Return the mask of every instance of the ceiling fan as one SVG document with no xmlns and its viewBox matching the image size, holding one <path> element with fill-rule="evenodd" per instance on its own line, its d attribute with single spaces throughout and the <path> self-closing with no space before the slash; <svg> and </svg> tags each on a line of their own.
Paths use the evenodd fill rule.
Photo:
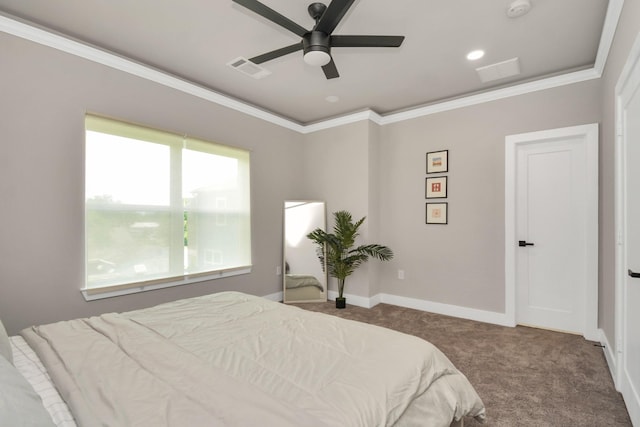
<svg viewBox="0 0 640 427">
<path fill-rule="evenodd" d="M 308 30 L 265 5 L 256 0 L 232 0 L 235 2 L 294 33 L 302 38 L 300 42 L 248 59 L 253 63 L 258 64 L 301 50 L 304 54 L 304 61 L 310 65 L 321 66 L 327 79 L 340 77 L 331 54 L 331 48 L 336 47 L 399 47 L 404 40 L 404 36 L 362 35 L 332 35 L 332 33 L 355 0 L 332 0 L 328 7 L 322 3 L 317 2 L 311 3 L 308 7 L 309 14 L 316 22 L 312 29 Z"/>
</svg>

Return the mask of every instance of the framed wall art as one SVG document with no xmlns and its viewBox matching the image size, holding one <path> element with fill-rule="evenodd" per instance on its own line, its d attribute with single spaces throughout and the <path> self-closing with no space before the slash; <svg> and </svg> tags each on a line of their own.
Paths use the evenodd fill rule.
<svg viewBox="0 0 640 427">
<path fill-rule="evenodd" d="M 433 152 L 428 152 L 426 155 L 427 168 L 426 173 L 428 174 L 437 173 L 448 172 L 448 150 L 443 150 L 439 151 Z"/>
<path fill-rule="evenodd" d="M 426 224 L 448 224 L 448 202 L 443 202 L 441 203 L 426 203 Z"/>
<path fill-rule="evenodd" d="M 425 183 L 425 199 L 440 198 L 447 198 L 447 176 L 442 176 L 440 177 L 427 177 Z"/>
</svg>

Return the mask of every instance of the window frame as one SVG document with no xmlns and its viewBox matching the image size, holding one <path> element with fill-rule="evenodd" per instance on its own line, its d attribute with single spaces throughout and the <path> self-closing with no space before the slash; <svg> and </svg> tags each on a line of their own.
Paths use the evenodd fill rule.
<svg viewBox="0 0 640 427">
<path fill-rule="evenodd" d="M 134 124 L 93 114 L 85 114 L 85 134 L 84 223 L 84 283 L 80 290 L 87 301 L 201 282 L 250 273 L 252 268 L 251 197 L 250 172 L 251 167 L 250 154 L 248 150 Z M 89 236 L 87 220 L 88 207 L 87 198 L 87 132 L 97 132 L 168 146 L 170 155 L 169 166 L 172 173 L 178 172 L 179 177 L 170 183 L 169 206 L 139 205 L 128 203 L 119 206 L 118 211 L 137 210 L 156 210 L 169 212 L 171 223 L 183 224 L 185 212 L 194 212 L 185 206 L 182 192 L 183 166 L 182 155 L 185 149 L 238 159 L 239 179 L 243 186 L 239 189 L 241 208 L 237 211 L 246 217 L 237 230 L 246 237 L 241 253 L 242 263 L 219 268 L 213 268 L 202 271 L 192 272 L 186 271 L 183 264 L 183 274 L 174 274 L 179 270 L 178 263 L 174 268 L 170 268 L 166 277 L 158 277 L 147 280 L 108 284 L 103 286 L 89 286 L 88 271 L 89 254 L 88 247 Z M 175 244 L 178 240 L 184 240 L 183 228 L 173 225 L 170 237 L 170 251 L 169 260 L 170 266 L 181 258 L 177 253 L 178 249 L 186 247 Z M 219 213 L 214 211 L 210 216 L 217 225 Z"/>
</svg>

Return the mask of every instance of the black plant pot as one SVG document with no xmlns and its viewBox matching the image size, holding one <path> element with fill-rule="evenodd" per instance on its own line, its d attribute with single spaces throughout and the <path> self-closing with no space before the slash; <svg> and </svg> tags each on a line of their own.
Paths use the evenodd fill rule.
<svg viewBox="0 0 640 427">
<path fill-rule="evenodd" d="M 344 297 L 337 297 L 335 301 L 337 310 L 338 309 L 342 309 L 346 308 L 346 298 Z"/>
</svg>

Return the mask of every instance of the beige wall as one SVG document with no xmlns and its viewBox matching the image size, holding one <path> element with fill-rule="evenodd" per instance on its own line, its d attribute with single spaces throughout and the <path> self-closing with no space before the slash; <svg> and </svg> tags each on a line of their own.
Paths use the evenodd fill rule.
<svg viewBox="0 0 640 427">
<path fill-rule="evenodd" d="M 384 263 L 373 261 L 347 281 L 346 293 L 363 297 L 371 297 L 383 293 L 501 313 L 505 310 L 504 251 L 504 142 L 507 135 L 526 132 L 600 122 L 600 80 L 585 82 L 382 126 L 360 122 L 307 135 L 305 141 L 308 187 L 312 197 L 327 200 L 328 212 L 346 208 L 356 216 L 368 215 L 368 223 L 362 242 L 387 244 L 395 251 L 395 260 Z M 450 158 L 449 187 L 449 225 L 425 225 L 425 184 L 426 152 L 448 149 Z M 404 270 L 405 280 L 398 280 L 398 269 Z"/>
<path fill-rule="evenodd" d="M 299 134 L 160 85 L 48 48 L 5 34 L 0 34 L 0 56 L 2 60 L 0 88 L 0 198 L 3 207 L 0 211 L 0 316 L 11 334 L 28 325 L 97 314 L 108 311 L 123 311 L 171 300 L 229 289 L 237 289 L 260 295 L 281 291 L 281 277 L 276 275 L 276 266 L 281 265 L 282 231 L 282 200 L 303 195 L 302 182 L 290 177 L 302 175 L 302 147 Z M 85 302 L 79 291 L 83 284 L 83 162 L 84 115 L 86 110 L 163 129 L 250 149 L 252 164 L 252 193 L 253 271 L 250 275 L 90 302 Z"/>
<path fill-rule="evenodd" d="M 366 223 L 367 228 L 366 243 L 374 243 L 386 245 L 387 243 L 381 239 L 382 225 L 380 221 L 381 205 L 380 207 L 381 193 L 381 174 L 383 165 L 383 161 L 380 155 L 381 147 L 381 127 L 370 121 L 368 128 L 369 142 L 368 146 L 369 152 L 369 173 L 368 178 L 369 182 L 368 191 L 369 196 L 368 205 L 368 212 Z M 367 296 L 372 297 L 382 292 L 381 273 L 381 267 L 386 263 L 375 260 L 371 260 L 366 265 L 369 285 L 368 290 L 369 292 Z"/>
<path fill-rule="evenodd" d="M 505 136 L 512 134 L 598 122 L 600 117 L 599 82 L 595 80 L 432 115 L 383 127 L 381 157 L 383 161 L 381 208 L 382 237 L 397 251 L 397 260 L 382 267 L 383 292 L 396 295 L 496 312 L 505 312 L 504 246 L 504 156 Z M 449 225 L 425 225 L 425 184 L 426 152 L 449 149 L 448 195 Z M 405 270 L 405 280 L 397 280 L 397 269 Z"/>
<path fill-rule="evenodd" d="M 356 220 L 367 215 L 367 219 L 361 229 L 362 239 L 368 241 L 369 237 L 368 232 L 371 228 L 370 215 L 376 216 L 377 212 L 371 212 L 371 182 L 370 177 L 371 169 L 377 166 L 370 160 L 376 156 L 371 150 L 370 125 L 366 120 L 305 135 L 303 139 L 306 189 L 308 198 L 327 201 L 327 227 L 332 230 L 334 224 L 332 213 L 339 210 L 348 210 Z M 366 297 L 370 296 L 370 264 L 366 264 L 345 281 L 345 293 Z M 330 277 L 329 289 L 337 291 L 337 282 Z"/>
</svg>

